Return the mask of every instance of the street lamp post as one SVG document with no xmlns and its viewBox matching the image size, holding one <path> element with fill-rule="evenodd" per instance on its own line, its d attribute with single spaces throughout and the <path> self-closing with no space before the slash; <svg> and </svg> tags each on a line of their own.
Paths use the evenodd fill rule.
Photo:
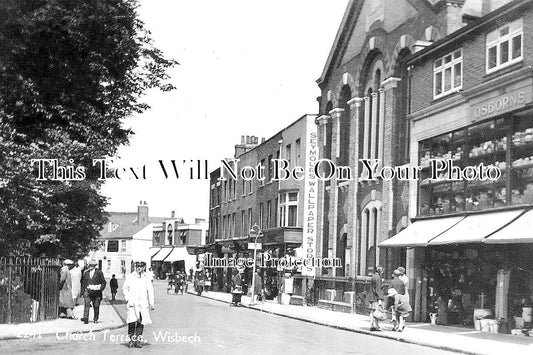
<svg viewBox="0 0 533 355">
<path fill-rule="evenodd" d="M 254 249 L 253 268 L 252 283 L 251 300 L 250 305 L 254 305 L 255 293 L 255 282 L 256 276 L 255 278 L 256 270 L 256 266 L 257 246 L 257 240 L 260 235 L 261 230 L 259 226 L 255 223 L 250 230 L 250 234 L 255 234 Z"/>
</svg>

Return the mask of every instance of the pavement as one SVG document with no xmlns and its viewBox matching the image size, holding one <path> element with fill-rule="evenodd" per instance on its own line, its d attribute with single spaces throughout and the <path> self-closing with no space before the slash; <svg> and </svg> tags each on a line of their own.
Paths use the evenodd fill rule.
<svg viewBox="0 0 533 355">
<path fill-rule="evenodd" d="M 242 296 L 242 306 L 258 311 L 321 325 L 382 338 L 443 350 L 468 354 L 499 355 L 508 353 L 513 355 L 524 354 L 533 355 L 533 337 L 517 336 L 477 331 L 473 329 L 445 326 L 432 326 L 426 323 L 408 323 L 403 332 L 392 332 L 392 324 L 387 322 L 380 322 L 383 331 L 370 331 L 370 321 L 368 316 L 331 311 L 313 307 L 279 304 L 273 301 L 268 301 L 254 305 L 250 305 L 250 297 Z M 202 293 L 202 297 L 226 303 L 231 303 L 231 294 L 210 291 Z M 196 294 L 190 285 L 188 291 L 192 294 Z"/>
<path fill-rule="evenodd" d="M 103 301 L 100 307 L 100 313 L 99 320 L 96 324 L 92 322 L 93 316 L 92 307 L 90 314 L 90 324 L 84 324 L 80 319 L 82 318 L 84 306 L 80 305 L 76 306 L 74 310 L 74 316 L 78 319 L 69 319 L 61 318 L 53 320 L 39 322 L 15 324 L 0 324 L 0 340 L 15 339 L 30 339 L 42 337 L 44 335 L 55 334 L 60 337 L 75 333 L 88 333 L 100 331 L 107 329 L 113 329 L 121 327 L 125 324 L 112 305 L 105 301 Z"/>
</svg>

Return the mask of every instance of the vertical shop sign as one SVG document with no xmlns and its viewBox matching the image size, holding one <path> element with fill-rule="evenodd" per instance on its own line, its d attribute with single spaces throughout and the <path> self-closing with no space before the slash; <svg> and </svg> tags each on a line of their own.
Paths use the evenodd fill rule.
<svg viewBox="0 0 533 355">
<path fill-rule="evenodd" d="M 316 164 L 318 160 L 317 129 L 313 116 L 308 116 L 307 119 L 305 150 L 306 148 L 305 161 L 304 199 L 304 210 L 303 241 L 302 245 L 304 253 L 304 258 L 313 260 L 316 258 L 317 240 L 317 202 L 318 180 L 314 170 Z M 315 268 L 312 263 L 308 266 L 302 267 L 302 274 L 308 276 L 315 276 Z"/>
</svg>

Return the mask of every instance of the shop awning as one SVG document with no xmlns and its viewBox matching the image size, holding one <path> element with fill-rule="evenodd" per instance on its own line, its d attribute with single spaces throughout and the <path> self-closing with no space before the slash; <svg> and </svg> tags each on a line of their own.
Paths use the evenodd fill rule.
<svg viewBox="0 0 533 355">
<path fill-rule="evenodd" d="M 171 252 L 164 260 L 166 262 L 173 262 L 181 260 L 185 260 L 189 257 L 190 257 L 188 253 L 187 252 L 185 247 L 174 247 Z"/>
<path fill-rule="evenodd" d="M 156 255 L 152 257 L 152 261 L 162 261 L 171 253 L 173 249 L 171 248 L 162 248 Z"/>
<path fill-rule="evenodd" d="M 160 252 L 163 249 L 160 247 L 155 247 L 154 248 L 150 248 L 151 250 L 150 252 L 151 254 L 152 259 L 156 254 Z"/>
<path fill-rule="evenodd" d="M 380 247 L 420 247 L 425 246 L 431 240 L 447 230 L 466 217 L 463 216 L 454 216 L 456 217 L 439 218 L 420 220 L 414 222 L 406 228 L 391 238 L 379 244 Z"/>
<path fill-rule="evenodd" d="M 429 241 L 428 245 L 462 244 L 465 243 L 475 243 L 482 242 L 484 238 L 485 238 L 511 222 L 519 216 L 525 210 L 519 209 L 520 210 L 502 211 L 472 215 L 468 216 L 446 231 L 435 238 Z"/>
<path fill-rule="evenodd" d="M 529 210 L 514 221 L 510 224 L 496 232 L 484 240 L 483 241 L 484 243 L 495 244 L 518 243 L 533 243 L 533 210 Z"/>
</svg>

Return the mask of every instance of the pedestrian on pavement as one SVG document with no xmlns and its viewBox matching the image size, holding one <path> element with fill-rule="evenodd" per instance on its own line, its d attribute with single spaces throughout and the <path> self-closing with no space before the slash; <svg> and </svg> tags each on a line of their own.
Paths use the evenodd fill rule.
<svg viewBox="0 0 533 355">
<path fill-rule="evenodd" d="M 127 275 L 126 279 L 123 286 L 123 290 L 124 296 L 127 302 L 127 312 L 128 334 L 129 340 L 128 347 L 142 348 L 143 335 L 144 326 L 152 323 L 149 311 L 154 309 L 154 291 L 152 282 L 149 279 L 145 272 L 145 262 L 139 261 L 135 263 L 135 271 Z"/>
<path fill-rule="evenodd" d="M 82 279 L 82 290 L 84 298 L 84 312 L 82 320 L 85 324 L 88 324 L 91 305 L 92 304 L 94 315 L 93 321 L 97 324 L 99 317 L 99 309 L 102 298 L 102 292 L 105 288 L 107 283 L 103 274 L 96 266 L 98 264 L 96 260 L 90 260 L 88 264 L 89 268 L 84 273 Z"/>
<path fill-rule="evenodd" d="M 371 289 L 369 294 L 368 299 L 370 303 L 371 310 L 370 317 L 371 322 L 370 331 L 381 331 L 379 324 L 379 320 L 385 320 L 385 314 L 383 304 L 384 294 L 382 288 L 382 278 L 383 268 L 379 265 L 374 271 L 374 267 L 369 267 L 369 274 L 371 275 L 370 284 Z"/>
<path fill-rule="evenodd" d="M 406 274 L 406 269 L 403 267 L 399 267 L 396 269 L 400 272 L 400 276 L 398 277 L 404 284 L 405 288 L 405 292 L 404 294 L 406 299 L 405 301 L 410 304 L 409 285 L 409 279 L 407 275 Z"/>
<path fill-rule="evenodd" d="M 388 297 L 394 300 L 394 304 L 393 309 L 395 316 L 398 321 L 395 324 L 393 331 L 397 331 L 400 332 L 404 330 L 405 326 L 405 318 L 409 316 L 409 314 L 412 310 L 411 306 L 405 302 L 405 297 L 397 292 L 393 287 L 388 290 Z"/>
<path fill-rule="evenodd" d="M 234 269 L 233 271 L 232 284 L 231 282 L 232 291 L 231 289 L 232 297 L 232 302 L 230 305 L 238 306 L 241 305 L 241 300 L 243 292 L 242 289 L 242 280 L 238 269 Z"/>
<path fill-rule="evenodd" d="M 59 306 L 59 316 L 62 318 L 75 319 L 73 313 L 73 309 L 75 306 L 74 301 L 72 295 L 72 281 L 70 273 L 70 269 L 72 269 L 74 265 L 73 261 L 69 259 L 63 260 L 63 266 L 60 272 L 60 283 Z"/>
<path fill-rule="evenodd" d="M 115 274 L 113 274 L 111 279 L 110 282 L 110 287 L 111 291 L 112 301 L 115 301 L 116 299 L 116 295 L 118 291 L 118 281 L 115 277 Z"/>
<path fill-rule="evenodd" d="M 75 265 L 74 266 L 70 271 L 71 278 L 72 284 L 72 295 L 74 303 L 76 306 L 78 304 L 78 300 L 81 295 L 81 283 L 82 271 L 78 264 L 78 262 L 77 262 L 73 264 Z"/>
</svg>

